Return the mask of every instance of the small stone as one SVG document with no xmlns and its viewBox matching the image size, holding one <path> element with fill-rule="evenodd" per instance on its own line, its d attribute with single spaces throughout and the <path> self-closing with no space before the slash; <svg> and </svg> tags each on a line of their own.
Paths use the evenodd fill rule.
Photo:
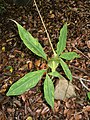
<svg viewBox="0 0 90 120">
<path fill-rule="evenodd" d="M 63 76 L 56 84 L 55 89 L 55 93 L 54 93 L 56 101 L 57 100 L 63 100 L 67 98 L 69 98 L 73 96 L 77 96 L 76 95 L 74 88 L 74 85 L 70 82 L 69 84 L 68 80 L 66 80 Z"/>
</svg>

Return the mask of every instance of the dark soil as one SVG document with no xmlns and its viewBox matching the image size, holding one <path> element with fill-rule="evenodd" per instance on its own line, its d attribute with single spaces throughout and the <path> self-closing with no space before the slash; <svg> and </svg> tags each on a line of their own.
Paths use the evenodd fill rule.
<svg viewBox="0 0 90 120">
<path fill-rule="evenodd" d="M 35 37 L 39 39 L 39 41 L 42 45 L 47 55 L 50 57 L 52 53 L 46 34 L 38 14 L 34 5 L 29 7 L 25 7 L 17 6 L 10 4 L 4 4 L 0 17 L 0 120 L 25 120 L 29 117 L 32 117 L 28 120 L 34 119 L 32 120 L 89 120 L 90 116 L 90 102 L 87 97 L 88 90 L 80 83 L 80 80 L 74 78 L 77 77 L 83 78 L 86 80 L 90 80 L 90 0 L 59 0 L 53 4 L 47 0 L 45 1 L 37 2 L 39 8 L 42 16 L 51 38 L 53 44 L 55 48 L 58 41 L 59 31 L 63 24 L 66 22 L 69 24 L 68 29 L 68 34 L 67 47 L 64 51 L 75 51 L 80 54 L 80 58 L 67 62 L 68 63 L 74 77 L 73 82 L 77 96 L 75 97 L 64 100 L 65 101 L 55 100 L 54 112 L 48 105 L 45 101 L 43 94 L 43 79 L 39 82 L 37 86 L 22 95 L 18 96 L 8 97 L 7 98 L 6 93 L 11 85 L 13 83 L 30 71 L 41 69 L 47 64 L 42 62 L 44 61 L 35 55 L 29 50 L 26 47 L 22 42 L 19 37 L 16 25 L 8 19 L 13 19 L 20 23 L 24 27 Z M 90 82 L 85 81 L 85 85 L 90 89 Z M 63 71 L 60 72 L 64 75 Z"/>
</svg>

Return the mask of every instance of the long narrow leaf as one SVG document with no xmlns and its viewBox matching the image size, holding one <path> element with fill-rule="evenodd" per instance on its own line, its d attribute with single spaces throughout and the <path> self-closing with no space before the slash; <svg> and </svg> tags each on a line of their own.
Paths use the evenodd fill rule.
<svg viewBox="0 0 90 120">
<path fill-rule="evenodd" d="M 87 95 L 90 101 L 90 92 L 88 92 Z"/>
<path fill-rule="evenodd" d="M 54 106 L 54 86 L 52 81 L 48 75 L 46 75 L 46 78 L 44 82 L 44 95 L 47 102 L 52 108 L 53 110 Z"/>
<path fill-rule="evenodd" d="M 67 24 L 66 22 L 60 31 L 59 42 L 57 44 L 57 51 L 56 51 L 59 56 L 61 53 L 62 53 L 66 46 L 67 33 Z"/>
<path fill-rule="evenodd" d="M 75 52 L 66 52 L 68 53 L 63 53 L 59 56 L 62 58 L 68 60 L 73 60 L 75 58 L 79 58 L 80 56 Z"/>
<path fill-rule="evenodd" d="M 44 52 L 42 47 L 40 43 L 39 43 L 37 39 L 36 39 L 27 31 L 19 24 L 15 21 L 13 20 L 11 20 L 15 22 L 18 28 L 19 33 L 20 37 L 24 43 L 27 47 L 28 48 L 34 53 L 39 56 L 45 59 L 46 61 L 47 59 L 45 52 Z"/>
<path fill-rule="evenodd" d="M 18 95 L 22 94 L 23 93 L 33 87 L 36 86 L 36 85 L 41 78 L 45 71 L 46 70 L 41 70 L 37 71 L 28 73 L 23 77 L 16 82 L 12 85 L 7 93 L 7 96 Z"/>
<path fill-rule="evenodd" d="M 66 75 L 69 80 L 72 80 L 72 76 L 71 72 L 68 67 L 66 63 L 61 59 L 60 58 L 60 63 Z"/>
<path fill-rule="evenodd" d="M 57 71 L 52 72 L 48 73 L 50 75 L 54 77 L 62 78 L 64 76 L 60 75 Z"/>
</svg>

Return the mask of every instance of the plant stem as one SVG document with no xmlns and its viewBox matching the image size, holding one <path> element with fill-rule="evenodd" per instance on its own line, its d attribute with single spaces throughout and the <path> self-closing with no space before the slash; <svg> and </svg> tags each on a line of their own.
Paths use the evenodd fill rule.
<svg viewBox="0 0 90 120">
<path fill-rule="evenodd" d="M 83 78 L 78 78 L 80 77 L 73 76 L 74 79 L 78 79 L 80 81 L 84 88 L 86 88 L 89 92 L 90 90 L 90 88 L 89 88 L 85 85 L 83 81 L 85 81 L 90 82 L 90 80 L 87 80 Z"/>
<path fill-rule="evenodd" d="M 50 37 L 45 25 L 42 17 L 38 8 L 36 1 L 34 0 L 34 3 L 36 7 L 38 13 L 42 23 L 46 33 L 51 47 L 54 54 L 56 57 L 56 53 L 51 42 Z"/>
</svg>

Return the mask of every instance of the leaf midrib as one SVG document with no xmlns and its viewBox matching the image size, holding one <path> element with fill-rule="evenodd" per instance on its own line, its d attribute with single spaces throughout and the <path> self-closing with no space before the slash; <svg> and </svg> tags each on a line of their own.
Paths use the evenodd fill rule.
<svg viewBox="0 0 90 120">
<path fill-rule="evenodd" d="M 36 75 L 35 74 L 31 76 L 26 78 L 24 83 L 23 84 L 19 86 L 17 86 L 17 88 L 13 90 L 12 91 L 12 92 L 17 90 L 18 88 L 23 86 L 25 84 L 27 84 L 27 79 L 28 79 L 32 80 L 32 78 L 34 79 L 36 77 Z M 38 74 L 40 74 L 39 72 L 37 75 L 38 77 Z M 33 76 L 34 76 L 35 76 L 34 78 Z M 23 79 L 22 77 L 21 79 Z M 29 81 L 30 80 L 28 80 L 28 81 Z M 17 80 L 17 82 L 18 82 L 18 81 Z M 31 79 L 30 79 L 30 78 L 31 78 Z"/>
<path fill-rule="evenodd" d="M 27 32 L 26 34 L 26 39 L 29 42 L 29 44 L 31 44 L 33 46 L 34 49 L 37 49 L 35 51 L 37 50 L 39 52 L 39 54 L 42 54 L 38 56 L 41 56 L 42 57 L 43 56 L 44 59 L 47 59 L 45 58 L 47 56 L 45 54 L 44 51 L 42 51 L 44 49 L 42 48 L 42 50 L 41 50 L 41 46 L 40 43 L 38 43 L 40 47 L 40 49 L 35 44 L 32 39 L 35 39 L 36 40 L 35 38 L 33 38 L 33 36 L 27 30 L 25 30 Z M 45 57 L 43 56 L 42 52 L 44 53 Z M 29 38 L 27 38 L 27 36 L 29 36 Z M 21 37 L 23 40 L 25 40 Z M 32 42 L 29 41 L 31 40 Z M 31 50 L 33 52 L 33 50 Z M 34 43 L 34 46 L 33 43 Z M 29 39 L 30 38 L 30 40 Z M 24 42 L 25 43 L 25 41 Z M 22 27 L 22 26 L 21 26 Z M 28 34 L 27 34 L 28 33 Z M 29 48 L 30 49 L 30 48 Z M 35 53 L 35 52 L 34 52 Z M 41 55 L 42 55 L 42 56 Z"/>
</svg>

